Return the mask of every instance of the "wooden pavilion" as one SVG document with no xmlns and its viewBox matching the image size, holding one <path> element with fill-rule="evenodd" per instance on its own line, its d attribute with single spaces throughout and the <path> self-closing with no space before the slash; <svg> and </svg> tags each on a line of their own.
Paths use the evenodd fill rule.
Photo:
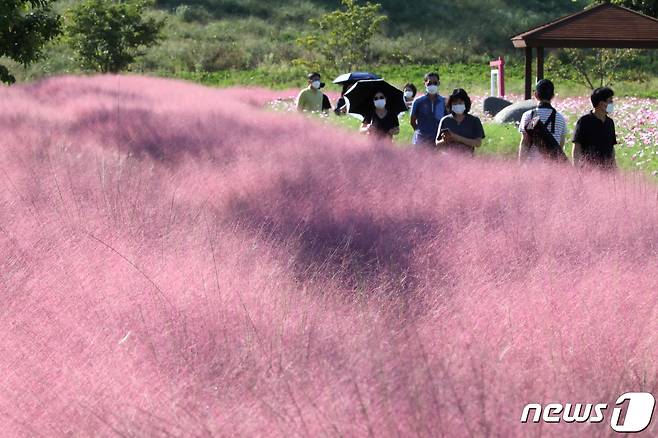
<svg viewBox="0 0 658 438">
<path fill-rule="evenodd" d="M 623 7 L 607 3 L 597 5 L 537 27 L 512 37 L 513 47 L 525 49 L 525 98 L 530 100 L 533 86 L 532 79 L 533 47 L 537 50 L 537 80 L 544 79 L 544 48 L 624 48 L 647 49 L 658 48 L 658 20 L 648 16 Z"/>
</svg>

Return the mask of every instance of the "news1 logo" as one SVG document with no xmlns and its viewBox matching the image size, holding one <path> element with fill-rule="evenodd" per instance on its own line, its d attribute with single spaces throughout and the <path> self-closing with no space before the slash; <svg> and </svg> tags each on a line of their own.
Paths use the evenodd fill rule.
<svg viewBox="0 0 658 438">
<path fill-rule="evenodd" d="M 521 417 L 521 423 L 531 422 L 536 423 L 542 421 L 546 423 L 559 423 L 563 421 L 567 423 L 602 423 L 605 419 L 608 405 L 604 403 L 596 404 L 569 404 L 551 403 L 543 407 L 539 404 L 531 403 L 524 407 Z M 655 397 L 649 393 L 625 393 L 618 398 L 612 411 L 610 426 L 617 433 L 638 433 L 644 431 L 651 423 L 655 406 Z M 625 410 L 623 405 L 629 402 Z"/>
</svg>

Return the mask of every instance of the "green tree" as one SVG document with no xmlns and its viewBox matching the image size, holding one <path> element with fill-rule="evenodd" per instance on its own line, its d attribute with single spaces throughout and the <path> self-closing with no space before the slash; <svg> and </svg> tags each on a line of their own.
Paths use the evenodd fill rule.
<svg viewBox="0 0 658 438">
<path fill-rule="evenodd" d="M 51 8 L 52 0 L 1 0 L 0 5 L 0 58 L 5 56 L 25 66 L 38 59 L 45 44 L 60 33 L 60 17 L 52 13 Z M 0 81 L 8 84 L 15 83 L 15 78 L 4 65 L 0 65 Z"/>
<path fill-rule="evenodd" d="M 626 7 L 653 17 L 658 17 L 658 0 L 611 0 L 610 3 L 620 5 Z"/>
<path fill-rule="evenodd" d="M 144 49 L 156 43 L 160 39 L 159 35 L 165 21 L 143 16 L 145 8 L 154 4 L 152 0 L 84 0 L 67 12 L 66 34 L 68 41 L 77 53 L 83 67 L 89 69 L 106 73 L 116 73 L 126 69 L 134 61 L 136 57 L 143 54 Z"/>
<path fill-rule="evenodd" d="M 551 57 L 548 67 L 552 75 L 564 79 L 572 80 L 593 89 L 604 86 L 610 86 L 628 74 L 628 70 L 621 67 L 636 60 L 639 55 L 638 50 L 628 49 L 564 49 L 557 52 Z"/>
<path fill-rule="evenodd" d="M 310 19 L 309 23 L 315 28 L 310 34 L 298 39 L 298 43 L 308 51 L 308 58 L 296 62 L 311 66 L 315 65 L 320 66 L 332 65 L 344 70 L 351 70 L 368 62 L 370 51 L 370 44 L 373 37 L 380 29 L 387 17 L 381 13 L 381 4 L 366 3 L 362 6 L 358 5 L 355 0 L 341 0 L 343 8 L 326 14 L 318 19 Z"/>
</svg>

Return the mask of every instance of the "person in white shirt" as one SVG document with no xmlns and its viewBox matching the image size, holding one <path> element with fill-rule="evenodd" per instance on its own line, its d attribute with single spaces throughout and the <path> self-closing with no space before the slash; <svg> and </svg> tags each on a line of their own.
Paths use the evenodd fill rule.
<svg viewBox="0 0 658 438">
<path fill-rule="evenodd" d="M 404 99 L 408 109 L 411 110 L 412 104 L 417 94 L 417 89 L 413 83 L 408 83 L 403 86 Z"/>
<path fill-rule="evenodd" d="M 519 126 L 519 131 L 521 134 L 521 141 L 519 147 L 519 161 L 530 160 L 542 158 L 542 153 L 538 148 L 533 146 L 530 136 L 526 130 L 527 125 L 533 118 L 538 116 L 543 123 L 549 122 L 546 126 L 553 136 L 563 151 L 567 132 L 567 126 L 566 121 L 563 115 L 555 110 L 551 104 L 555 94 L 554 84 L 549 80 L 543 79 L 538 81 L 535 87 L 534 97 L 538 101 L 538 105 L 535 109 L 525 112 L 522 116 Z M 555 111 L 555 117 L 553 121 L 551 116 Z"/>
</svg>

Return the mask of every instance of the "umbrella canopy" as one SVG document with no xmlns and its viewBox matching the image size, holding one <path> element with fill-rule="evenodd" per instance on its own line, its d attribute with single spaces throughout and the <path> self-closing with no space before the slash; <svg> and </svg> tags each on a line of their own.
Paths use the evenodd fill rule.
<svg viewBox="0 0 658 438">
<path fill-rule="evenodd" d="M 344 97 L 346 98 L 348 107 L 347 112 L 351 114 L 357 114 L 365 117 L 374 111 L 373 97 L 377 91 L 384 93 L 386 100 L 386 109 L 396 115 L 403 112 L 407 111 L 407 108 L 402 90 L 401 90 L 381 79 L 375 80 L 364 80 L 356 82 L 347 92 Z"/>
<path fill-rule="evenodd" d="M 335 84 L 342 84 L 350 82 L 354 83 L 361 80 L 365 80 L 382 79 L 378 75 L 367 72 L 349 72 L 351 73 L 346 73 L 339 76 L 332 82 Z"/>
</svg>

